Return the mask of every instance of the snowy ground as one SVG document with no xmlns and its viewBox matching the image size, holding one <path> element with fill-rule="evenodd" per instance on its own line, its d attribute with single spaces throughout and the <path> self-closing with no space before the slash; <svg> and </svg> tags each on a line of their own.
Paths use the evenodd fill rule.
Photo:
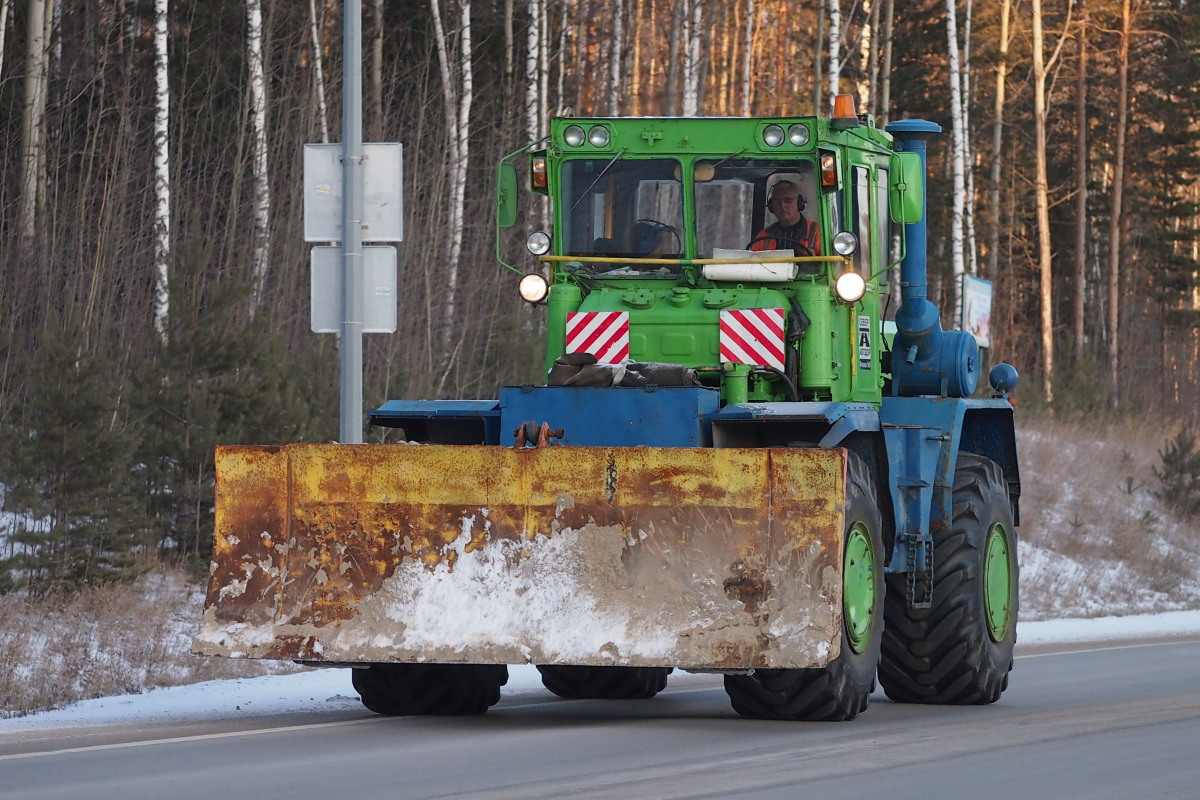
<svg viewBox="0 0 1200 800">
<path fill-rule="evenodd" d="M 110 724 L 141 724 L 222 720 L 279 714 L 362 709 L 345 669 L 314 669 L 297 673 L 256 678 L 207 682 L 137 694 L 83 701 L 63 709 L 16 718 L 0 719 L 0 734 Z M 1018 631 L 1021 646 L 1146 639 L 1200 634 L 1200 611 L 1179 611 L 1149 615 L 1022 622 Z M 503 691 L 503 696 L 548 695 L 534 666 L 510 666 L 510 679 Z M 670 678 L 672 687 L 703 680 L 712 681 L 711 676 L 677 673 Z"/>
</svg>

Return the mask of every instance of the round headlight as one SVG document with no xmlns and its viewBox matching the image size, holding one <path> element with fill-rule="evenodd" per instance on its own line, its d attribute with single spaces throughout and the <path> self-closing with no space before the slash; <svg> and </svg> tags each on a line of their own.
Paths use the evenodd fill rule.
<svg viewBox="0 0 1200 800">
<path fill-rule="evenodd" d="M 549 252 L 551 244 L 551 239 L 548 233 L 540 231 L 535 231 L 528 236 L 527 241 L 527 248 L 530 253 L 536 256 L 544 255 Z"/>
<path fill-rule="evenodd" d="M 585 133 L 582 127 L 578 125 L 570 125 L 565 130 L 563 136 L 565 143 L 570 146 L 575 147 L 581 146 L 585 140 Z"/>
<path fill-rule="evenodd" d="M 807 126 L 800 124 L 794 124 L 788 128 L 788 139 L 791 144 L 795 146 L 804 146 L 809 140 L 809 132 Z"/>
<path fill-rule="evenodd" d="M 542 302 L 548 296 L 549 288 L 547 279 L 539 273 L 530 273 L 523 276 L 519 282 L 518 289 L 520 295 L 527 303 L 536 304 Z"/>
<path fill-rule="evenodd" d="M 596 125 L 589 130 L 588 137 L 590 144 L 596 147 L 606 147 L 610 141 L 610 135 L 607 128 L 600 125 Z"/>
<path fill-rule="evenodd" d="M 842 231 L 835 235 L 833 242 L 833 248 L 835 253 L 842 256 L 850 256 L 857 250 L 858 244 L 857 238 L 853 233 L 846 231 Z"/>
<path fill-rule="evenodd" d="M 784 142 L 784 130 L 780 125 L 774 124 L 766 126 L 763 132 L 763 139 L 766 144 L 771 147 L 778 147 Z"/>
<path fill-rule="evenodd" d="M 866 285 L 864 278 L 859 274 L 853 271 L 844 273 L 837 278 L 835 285 L 835 291 L 839 299 L 848 304 L 853 304 L 860 300 L 865 293 Z"/>
</svg>

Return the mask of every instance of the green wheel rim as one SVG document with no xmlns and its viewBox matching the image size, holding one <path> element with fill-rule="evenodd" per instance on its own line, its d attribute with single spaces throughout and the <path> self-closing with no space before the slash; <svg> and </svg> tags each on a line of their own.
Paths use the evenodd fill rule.
<svg viewBox="0 0 1200 800">
<path fill-rule="evenodd" d="M 1007 532 L 1002 524 L 996 523 L 989 531 L 986 543 L 984 567 L 984 594 L 985 610 L 989 635 L 993 641 L 998 642 L 1004 639 L 1008 633 L 1010 622 L 1010 604 L 1012 581 L 1009 541 Z"/>
<path fill-rule="evenodd" d="M 843 616 L 847 638 L 852 649 L 857 653 L 863 652 L 870 638 L 873 624 L 876 599 L 875 568 L 875 554 L 870 535 L 865 525 L 860 522 L 853 526 L 847 536 L 844 560 Z"/>
</svg>

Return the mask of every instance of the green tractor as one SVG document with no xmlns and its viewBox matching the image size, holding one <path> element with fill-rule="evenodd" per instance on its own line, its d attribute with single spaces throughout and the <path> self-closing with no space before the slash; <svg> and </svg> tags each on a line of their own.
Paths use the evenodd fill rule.
<svg viewBox="0 0 1200 800">
<path fill-rule="evenodd" d="M 494 400 L 388 401 L 370 413 L 371 424 L 402 429 L 403 444 L 220 448 L 214 567 L 197 652 L 350 666 L 366 707 L 387 714 L 481 714 L 499 699 L 509 664 L 536 664 L 549 690 L 568 698 L 649 699 L 664 688 L 672 669 L 723 673 L 733 707 L 745 717 L 847 721 L 865 709 L 877 679 L 896 702 L 993 703 L 1006 687 L 1016 635 L 1019 477 L 1011 402 L 1017 372 L 1003 363 L 992 370 L 990 397 L 976 399 L 980 352 L 970 333 L 944 330 L 925 292 L 925 145 L 937 125 L 908 119 L 880 130 L 840 99 L 833 118 L 554 118 L 548 138 L 504 159 L 498 167 L 497 216 L 500 230 L 517 224 L 519 155 L 528 153 L 528 188 L 552 202 L 552 228 L 527 237 L 543 268 L 520 278 L 522 297 L 547 306 L 547 385 L 502 387 Z M 892 334 L 884 335 L 889 275 L 898 266 L 902 288 Z"/>
</svg>

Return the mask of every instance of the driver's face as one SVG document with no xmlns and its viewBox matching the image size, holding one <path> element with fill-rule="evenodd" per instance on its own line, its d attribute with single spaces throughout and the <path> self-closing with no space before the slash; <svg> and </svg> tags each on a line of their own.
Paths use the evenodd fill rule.
<svg viewBox="0 0 1200 800">
<path fill-rule="evenodd" d="M 784 226 L 792 226 L 799 222 L 802 216 L 797 200 L 798 194 L 795 190 L 786 187 L 773 194 L 771 204 L 771 211 Z"/>
</svg>

